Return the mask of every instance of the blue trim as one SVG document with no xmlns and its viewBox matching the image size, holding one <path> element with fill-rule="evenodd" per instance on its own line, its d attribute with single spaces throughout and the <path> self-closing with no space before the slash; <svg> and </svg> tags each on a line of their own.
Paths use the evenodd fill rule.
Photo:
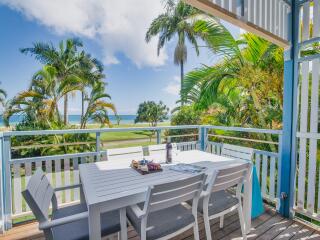
<svg viewBox="0 0 320 240">
<path fill-rule="evenodd" d="M 296 111 L 297 101 L 298 75 L 298 49 L 299 13 L 298 0 L 292 0 L 292 10 L 290 16 L 291 29 L 290 36 L 292 47 L 285 55 L 286 58 L 284 64 L 284 93 L 283 100 L 284 98 L 283 109 L 283 131 L 281 148 L 281 168 L 280 172 L 281 176 L 280 183 L 280 212 L 284 217 L 288 217 L 292 216 L 292 211 L 294 197 L 295 185 L 294 187 L 296 167 L 295 159 L 296 147 L 295 140 L 297 121 L 297 115 Z"/>
<path fill-rule="evenodd" d="M 200 145 L 200 149 L 201 151 L 205 151 L 206 147 L 206 139 L 207 133 L 206 135 L 207 129 L 204 127 L 200 127 L 199 129 Z"/>
</svg>

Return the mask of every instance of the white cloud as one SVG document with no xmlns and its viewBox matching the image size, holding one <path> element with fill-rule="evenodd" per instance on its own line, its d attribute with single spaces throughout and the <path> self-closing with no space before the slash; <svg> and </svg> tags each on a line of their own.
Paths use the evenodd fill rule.
<svg viewBox="0 0 320 240">
<path fill-rule="evenodd" d="M 167 86 L 163 89 L 164 91 L 165 92 L 171 95 L 178 96 L 179 96 L 180 92 L 180 77 L 178 76 L 174 76 L 173 79 L 173 81 L 169 82 Z"/>
<path fill-rule="evenodd" d="M 161 51 L 159 58 L 156 53 L 157 41 L 156 37 L 147 45 L 144 39 L 146 30 L 151 22 L 163 9 L 160 0 L 128 0 L 124 1 L 112 0 L 23 0 L 0 0 L 0 4 L 6 5 L 13 9 L 23 13 L 29 20 L 34 20 L 43 25 L 51 28 L 58 34 L 73 34 L 80 36 L 97 39 L 101 46 L 105 63 L 112 64 L 120 63 L 116 56 L 117 53 L 122 53 L 132 61 L 139 67 L 148 66 L 160 66 L 164 64 L 167 56 L 165 51 Z"/>
</svg>

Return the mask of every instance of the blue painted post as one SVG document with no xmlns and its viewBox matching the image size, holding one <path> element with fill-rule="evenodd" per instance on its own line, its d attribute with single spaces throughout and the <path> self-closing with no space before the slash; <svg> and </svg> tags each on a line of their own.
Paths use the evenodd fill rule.
<svg viewBox="0 0 320 240">
<path fill-rule="evenodd" d="M 12 213 L 12 198 L 11 177 L 11 170 L 10 166 L 11 152 L 11 138 L 8 136 L 4 136 L 2 139 L 2 163 L 1 167 L 2 177 L 2 192 L 3 212 L 4 230 L 8 230 L 8 229 L 12 228 L 12 221 L 11 217 Z"/>
<path fill-rule="evenodd" d="M 206 150 L 207 134 L 206 135 L 207 129 L 204 127 L 200 127 L 199 129 L 199 133 L 200 149 L 201 151 L 205 151 Z"/>
<path fill-rule="evenodd" d="M 157 137 L 157 144 L 161 144 L 161 129 L 158 129 L 156 133 Z"/>
<path fill-rule="evenodd" d="M 290 16 L 291 27 L 289 34 L 291 41 L 291 48 L 285 52 L 284 73 L 284 93 L 283 100 L 284 98 L 283 109 L 283 132 L 281 148 L 281 166 L 280 172 L 281 176 L 280 183 L 280 206 L 279 213 L 285 217 L 289 217 L 292 216 L 292 211 L 295 188 L 294 182 L 296 167 L 296 142 L 295 135 L 296 137 L 297 116 L 296 112 L 297 100 L 298 78 L 298 56 L 299 14 L 298 0 L 292 0 L 292 10 Z"/>
</svg>

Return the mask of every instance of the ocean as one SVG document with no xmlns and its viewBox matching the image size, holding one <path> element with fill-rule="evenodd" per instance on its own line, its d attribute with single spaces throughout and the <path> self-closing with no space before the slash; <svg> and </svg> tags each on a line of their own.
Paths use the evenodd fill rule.
<svg viewBox="0 0 320 240">
<path fill-rule="evenodd" d="M 120 124 L 133 124 L 135 119 L 136 115 L 119 115 L 120 119 Z M 23 120 L 23 117 L 20 115 L 15 115 L 11 117 L 10 121 L 10 125 L 13 126 L 17 124 Z M 69 115 L 69 123 L 72 124 L 80 124 L 81 115 Z M 108 116 L 113 124 L 117 124 L 117 118 L 113 115 Z M 3 127 L 4 125 L 3 119 L 4 118 L 0 117 L 0 127 Z"/>
</svg>

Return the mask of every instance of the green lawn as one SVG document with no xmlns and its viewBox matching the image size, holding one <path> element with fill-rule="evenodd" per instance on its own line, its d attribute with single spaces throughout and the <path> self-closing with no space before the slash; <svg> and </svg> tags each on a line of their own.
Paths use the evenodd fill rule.
<svg viewBox="0 0 320 240">
<path fill-rule="evenodd" d="M 129 131 L 127 132 L 116 132 L 102 133 L 100 137 L 101 141 L 103 142 L 127 140 L 142 139 L 148 139 L 151 132 L 149 131 Z M 149 125 L 147 124 L 122 124 L 118 125 L 114 125 L 113 128 L 123 128 L 142 127 L 149 127 Z M 159 123 L 158 126 L 169 126 L 170 124 L 169 122 L 165 122 L 163 123 Z M 88 128 L 92 128 L 97 127 L 96 125 L 92 125 Z M 95 137 L 95 134 L 92 134 L 92 137 Z"/>
</svg>

